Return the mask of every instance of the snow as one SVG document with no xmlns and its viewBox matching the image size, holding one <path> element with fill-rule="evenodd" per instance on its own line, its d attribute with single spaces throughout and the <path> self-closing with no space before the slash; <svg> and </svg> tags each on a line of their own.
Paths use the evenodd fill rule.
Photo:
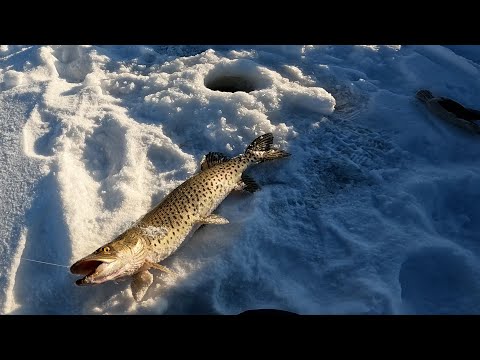
<svg viewBox="0 0 480 360">
<path fill-rule="evenodd" d="M 422 87 L 478 110 L 480 46 L 312 46 L 202 46 L 39 46 L 1 45 L 0 54 L 0 311 L 5 314 L 233 314 L 253 308 L 275 308 L 305 314 L 455 314 L 480 313 L 480 198 L 477 135 L 453 127 L 431 115 L 413 96 Z M 293 155 L 289 158 L 259 165 L 247 171 L 262 187 L 256 194 L 233 193 L 216 210 L 231 223 L 203 227 L 163 264 L 178 274 L 174 276 L 154 270 L 154 283 L 141 304 L 133 300 L 128 280 L 87 287 L 76 286 L 67 266 L 113 239 L 198 169 L 202 156 L 213 150 L 232 156 L 242 153 L 254 137 L 272 131 L 277 145 Z M 26 259 L 55 263 L 64 267 L 33 262 Z"/>
</svg>

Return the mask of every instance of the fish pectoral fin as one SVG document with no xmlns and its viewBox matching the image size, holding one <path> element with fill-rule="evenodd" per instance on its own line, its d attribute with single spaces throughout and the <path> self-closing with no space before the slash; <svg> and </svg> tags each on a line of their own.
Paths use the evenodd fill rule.
<svg viewBox="0 0 480 360">
<path fill-rule="evenodd" d="M 132 294 L 136 302 L 140 302 L 153 282 L 153 275 L 147 270 L 136 273 L 132 277 L 131 288 Z"/>
<path fill-rule="evenodd" d="M 148 265 L 152 268 L 154 268 L 161 271 L 166 273 L 170 275 L 176 276 L 177 274 L 168 268 L 164 266 L 157 263 L 149 262 L 148 261 Z"/>
<path fill-rule="evenodd" d="M 246 191 L 252 193 L 260 189 L 259 185 L 257 184 L 253 178 L 247 175 L 243 174 L 242 175 L 241 180 L 239 181 L 234 189 L 234 190 L 241 191 Z"/>
<path fill-rule="evenodd" d="M 200 219 L 198 222 L 204 224 L 228 224 L 229 222 L 229 220 L 220 216 L 220 215 L 215 214 L 211 214 L 207 216 Z"/>
<path fill-rule="evenodd" d="M 210 168 L 216 165 L 227 161 L 231 159 L 230 158 L 223 154 L 218 152 L 209 152 L 202 160 L 200 166 L 200 170 L 202 171 L 206 169 Z"/>
</svg>

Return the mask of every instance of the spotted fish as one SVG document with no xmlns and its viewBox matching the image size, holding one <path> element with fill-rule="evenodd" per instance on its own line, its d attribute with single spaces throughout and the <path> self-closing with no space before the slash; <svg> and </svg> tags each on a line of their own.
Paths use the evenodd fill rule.
<svg viewBox="0 0 480 360">
<path fill-rule="evenodd" d="M 228 220 L 217 214 L 212 213 L 232 190 L 244 190 L 252 193 L 259 189 L 255 181 L 243 172 L 251 165 L 289 156 L 285 151 L 272 148 L 273 135 L 269 133 L 256 138 L 241 155 L 231 158 L 217 152 L 210 152 L 202 160 L 199 172 L 181 184 L 170 193 L 156 206 L 140 219 L 135 224 L 112 241 L 72 265 L 70 271 L 74 274 L 84 275 L 84 277 L 76 281 L 76 285 L 88 285 L 97 284 L 127 276 L 132 276 L 131 288 L 132 294 L 136 301 L 141 301 L 153 281 L 153 276 L 149 270 L 153 268 L 169 273 L 173 272 L 159 263 L 175 252 L 189 235 L 192 235 L 202 224 L 228 224 Z"/>
</svg>

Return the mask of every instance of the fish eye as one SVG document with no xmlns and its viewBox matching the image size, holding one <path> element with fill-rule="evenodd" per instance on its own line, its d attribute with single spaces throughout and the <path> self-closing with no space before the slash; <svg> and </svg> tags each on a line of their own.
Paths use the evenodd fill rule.
<svg viewBox="0 0 480 360">
<path fill-rule="evenodd" d="M 106 247 L 102 247 L 97 250 L 96 253 L 106 253 L 106 254 L 110 253 L 110 249 L 111 250 L 109 246 L 104 246 Z"/>
</svg>

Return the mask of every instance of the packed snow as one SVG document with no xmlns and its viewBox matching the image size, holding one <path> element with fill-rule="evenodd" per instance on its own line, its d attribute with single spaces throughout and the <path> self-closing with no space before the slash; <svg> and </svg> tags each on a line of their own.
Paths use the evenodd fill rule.
<svg viewBox="0 0 480 360">
<path fill-rule="evenodd" d="M 422 88 L 453 99 L 469 107 L 480 109 L 480 46 L 217 46 L 17 46 L 1 45 L 0 56 L 0 312 L 4 314 L 236 314 L 249 309 L 270 308 L 308 314 L 480 314 L 480 198 L 479 135 L 456 128 L 432 115 L 413 95 Z M 275 145 L 291 153 L 291 157 L 254 166 L 247 171 L 262 187 L 254 194 L 234 192 L 215 211 L 231 221 L 226 225 L 208 225 L 199 229 L 179 250 L 162 263 L 178 274 L 174 276 L 154 270 L 154 284 L 141 303 L 134 302 L 128 280 L 78 288 L 68 267 L 123 232 L 177 186 L 198 171 L 201 158 L 211 150 L 231 156 L 240 155 L 255 137 L 272 131 Z"/>
</svg>

